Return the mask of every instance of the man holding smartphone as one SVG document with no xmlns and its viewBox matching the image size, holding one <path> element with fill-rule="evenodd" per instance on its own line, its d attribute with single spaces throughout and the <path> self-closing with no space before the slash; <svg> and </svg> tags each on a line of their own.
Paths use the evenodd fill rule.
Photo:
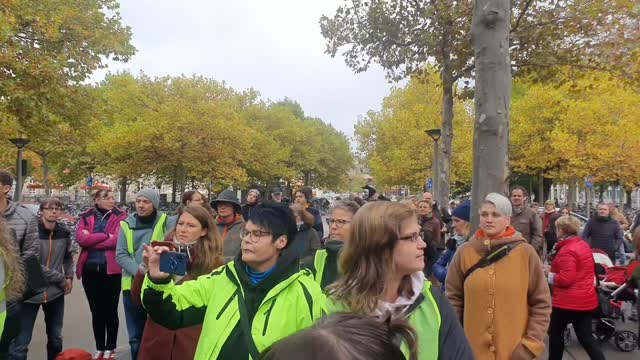
<svg viewBox="0 0 640 360">
<path fill-rule="evenodd" d="M 232 261 L 208 275 L 200 276 L 195 280 L 176 285 L 168 274 L 160 271 L 161 254 L 168 252 L 170 248 L 145 246 L 145 257 L 149 258 L 148 273 L 142 289 L 142 302 L 153 320 L 166 328 L 177 329 L 202 323 L 202 331 L 196 352 L 195 359 L 258 359 L 261 352 L 276 341 L 311 325 L 323 315 L 324 295 L 308 269 L 299 270 L 299 259 L 292 245 L 297 231 L 295 219 L 290 209 L 284 204 L 270 203 L 257 206 L 252 212 L 242 234 L 241 253 Z"/>
<path fill-rule="evenodd" d="M 123 300 L 132 360 L 136 360 L 146 321 L 146 312 L 144 308 L 133 301 L 131 295 L 132 278 L 136 274 L 141 263 L 144 250 L 143 246 L 148 244 L 152 241 L 163 241 L 166 227 L 167 215 L 159 210 L 159 195 L 155 189 L 143 189 L 136 196 L 135 202 L 136 206 L 136 212 L 130 215 L 121 225 L 116 251 L 117 262 L 123 268 L 122 279 Z"/>
</svg>

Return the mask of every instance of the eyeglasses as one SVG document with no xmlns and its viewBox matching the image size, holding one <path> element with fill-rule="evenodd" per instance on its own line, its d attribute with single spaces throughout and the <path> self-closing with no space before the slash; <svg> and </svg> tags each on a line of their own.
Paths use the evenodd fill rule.
<svg viewBox="0 0 640 360">
<path fill-rule="evenodd" d="M 53 212 L 62 211 L 62 209 L 58 207 L 44 207 L 43 210 L 48 210 Z"/>
<path fill-rule="evenodd" d="M 413 243 L 419 242 L 417 241 L 420 239 L 422 239 L 422 234 L 420 233 L 415 233 L 411 235 L 403 237 L 399 237 L 398 240 L 409 241 Z"/>
<path fill-rule="evenodd" d="M 258 230 L 254 230 L 250 231 L 243 229 L 241 229 L 240 235 L 242 240 L 251 240 L 256 241 L 258 240 L 262 237 L 264 237 L 272 235 L 272 233 Z"/>
<path fill-rule="evenodd" d="M 351 223 L 351 221 L 340 219 L 327 218 L 326 221 L 329 226 L 331 226 L 334 224 L 335 224 L 337 228 L 341 228 L 345 225 L 349 223 Z"/>
</svg>

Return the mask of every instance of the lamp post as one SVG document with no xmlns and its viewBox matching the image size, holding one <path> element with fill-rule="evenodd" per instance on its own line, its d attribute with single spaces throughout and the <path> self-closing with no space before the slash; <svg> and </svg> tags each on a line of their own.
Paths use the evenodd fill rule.
<svg viewBox="0 0 640 360">
<path fill-rule="evenodd" d="M 8 140 L 18 148 L 16 169 L 17 171 L 16 177 L 15 200 L 16 202 L 20 202 L 21 198 L 21 192 L 23 183 L 22 174 L 23 170 L 22 169 L 22 164 L 23 150 L 26 145 L 31 141 L 25 138 L 13 138 Z"/>
<path fill-rule="evenodd" d="M 429 130 L 425 130 L 425 132 L 434 142 L 434 161 L 432 167 L 432 172 L 433 192 L 434 198 L 440 206 L 441 200 L 439 197 L 440 186 L 439 185 L 439 149 L 438 142 L 441 136 L 441 129 L 431 129 Z"/>
</svg>

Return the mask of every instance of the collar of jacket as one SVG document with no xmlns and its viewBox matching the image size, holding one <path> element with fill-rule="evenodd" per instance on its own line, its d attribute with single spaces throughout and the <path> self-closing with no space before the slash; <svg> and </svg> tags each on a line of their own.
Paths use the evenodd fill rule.
<svg viewBox="0 0 640 360">
<path fill-rule="evenodd" d="M 217 217 L 216 222 L 217 224 L 222 225 L 228 226 L 243 221 L 242 214 L 235 214 L 235 216 L 231 217 L 230 216 L 230 220 L 225 222 L 223 218 L 219 216 Z"/>
<path fill-rule="evenodd" d="M 559 240 L 556 246 L 556 252 L 558 252 L 564 247 L 570 244 L 572 244 L 578 242 L 582 240 L 579 236 L 572 236 L 563 240 Z"/>
<path fill-rule="evenodd" d="M 299 270 L 298 259 L 290 244 L 287 248 L 282 251 L 274 269 L 271 274 L 258 284 L 254 285 L 251 281 L 245 270 L 246 263 L 242 259 L 242 253 L 237 255 L 234 262 L 234 269 L 241 283 L 243 288 L 253 288 L 260 289 L 267 292 L 279 283 L 288 278 Z"/>
<path fill-rule="evenodd" d="M 17 203 L 9 200 L 7 200 L 7 205 L 4 211 L 4 216 L 6 217 L 12 214 L 16 209 L 16 208 L 18 205 Z"/>
<path fill-rule="evenodd" d="M 39 219 L 38 223 L 38 227 L 39 233 L 41 238 L 48 238 L 53 231 L 54 238 L 61 238 L 68 237 L 70 234 L 68 230 L 62 225 L 58 222 L 56 222 L 53 230 L 46 228 L 42 219 Z"/>
</svg>

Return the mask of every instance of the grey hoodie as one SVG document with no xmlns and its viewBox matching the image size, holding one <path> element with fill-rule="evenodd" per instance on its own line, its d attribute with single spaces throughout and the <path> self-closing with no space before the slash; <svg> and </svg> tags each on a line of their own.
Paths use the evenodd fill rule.
<svg viewBox="0 0 640 360">
<path fill-rule="evenodd" d="M 153 229 L 163 214 L 162 212 L 158 211 L 152 227 L 139 222 L 137 213 L 130 214 L 125 221 L 133 231 L 134 253 L 133 258 L 128 251 L 127 240 L 123 230 L 120 228 L 116 250 L 116 260 L 123 270 L 123 276 L 135 276 L 142 261 L 144 249 L 142 245 L 150 243 L 153 232 Z M 165 228 L 167 224 L 165 221 Z M 163 235 L 165 231 L 163 228 Z"/>
<path fill-rule="evenodd" d="M 34 214 L 28 209 L 23 206 L 11 201 L 8 201 L 8 205 L 3 214 L 9 227 L 15 231 L 17 243 L 16 246 L 20 251 L 21 257 L 24 259 L 30 256 L 36 256 L 39 260 L 38 221 Z"/>
</svg>

